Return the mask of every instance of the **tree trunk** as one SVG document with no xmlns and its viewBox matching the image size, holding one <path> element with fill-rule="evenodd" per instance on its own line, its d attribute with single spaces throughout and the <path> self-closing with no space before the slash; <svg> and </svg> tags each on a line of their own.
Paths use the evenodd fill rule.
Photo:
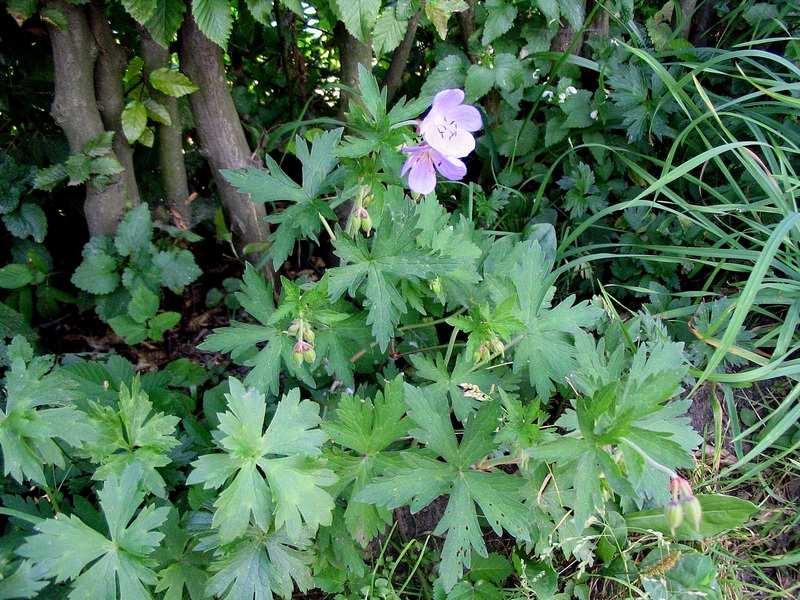
<svg viewBox="0 0 800 600">
<path fill-rule="evenodd" d="M 123 79 L 127 63 L 127 53 L 116 41 L 107 16 L 105 6 L 100 0 L 92 0 L 88 8 L 89 26 L 99 50 L 95 67 L 95 94 L 105 129 L 114 132 L 113 148 L 117 158 L 125 169 L 122 175 L 122 179 L 127 188 L 128 196 L 132 205 L 139 205 L 140 199 L 133 160 L 133 148 L 124 135 L 122 124 L 122 113 L 125 107 L 125 100 L 123 86 Z"/>
<path fill-rule="evenodd" d="M 63 130 L 73 153 L 83 152 L 85 143 L 98 139 L 105 130 L 95 95 L 94 69 L 99 50 L 91 33 L 85 7 L 69 3 L 65 0 L 47 0 L 46 6 L 59 10 L 66 18 L 67 26 L 63 31 L 48 23 L 54 62 L 55 95 L 51 113 L 55 121 Z M 113 236 L 124 213 L 128 196 L 126 187 L 120 176 L 115 176 L 101 191 L 91 181 L 86 184 L 85 216 L 91 236 Z"/>
<path fill-rule="evenodd" d="M 412 16 L 407 25 L 407 28 L 402 41 L 394 53 L 389 67 L 384 78 L 383 85 L 387 91 L 387 97 L 391 100 L 399 88 L 402 83 L 402 76 L 405 71 L 407 64 L 415 38 L 420 18 L 424 8 L 425 0 L 421 0 L 420 9 Z"/>
<path fill-rule="evenodd" d="M 368 71 L 372 70 L 373 57 L 371 44 L 365 44 L 348 32 L 344 24 L 340 20 L 334 28 L 334 40 L 339 50 L 341 68 L 340 81 L 342 85 L 359 90 L 358 65 L 364 66 Z M 344 89 L 341 91 L 339 112 L 341 118 L 347 112 L 350 99 L 357 98 L 350 92 Z"/>
<path fill-rule="evenodd" d="M 177 98 L 170 96 L 150 87 L 149 92 L 152 99 L 164 106 L 170 117 L 171 125 L 156 123 L 156 137 L 159 156 L 159 168 L 169 208 L 176 213 L 183 222 L 189 226 L 193 225 L 189 195 L 188 178 L 184 160 L 183 135 Z M 146 75 L 157 69 L 170 67 L 170 52 L 158 44 L 144 27 L 138 27 L 141 39 L 141 46 L 144 69 Z"/>
<path fill-rule="evenodd" d="M 231 95 L 224 66 L 222 49 L 206 37 L 199 29 L 192 15 L 187 14 L 179 33 L 179 53 L 181 67 L 185 73 L 200 89 L 188 96 L 201 146 L 209 161 L 220 195 L 221 201 L 230 221 L 237 251 L 251 262 L 258 262 L 260 254 L 245 255 L 244 249 L 249 244 L 266 244 L 270 233 L 268 225 L 265 221 L 266 211 L 263 205 L 250 202 L 247 196 L 239 193 L 221 174 L 220 170 L 262 166 L 253 159 Z M 275 279 L 270 266 L 266 265 L 266 276 Z"/>
</svg>

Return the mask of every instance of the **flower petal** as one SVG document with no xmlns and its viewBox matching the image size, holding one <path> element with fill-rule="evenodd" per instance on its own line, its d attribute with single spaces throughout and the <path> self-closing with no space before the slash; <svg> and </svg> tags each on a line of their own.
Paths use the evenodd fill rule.
<svg viewBox="0 0 800 600">
<path fill-rule="evenodd" d="M 408 181 L 410 189 L 419 194 L 426 195 L 432 192 L 435 188 L 437 180 L 433 163 L 428 156 L 423 156 L 411 169 L 409 175 Z"/>
<path fill-rule="evenodd" d="M 442 112 L 462 104 L 465 97 L 465 92 L 460 89 L 447 89 L 439 92 L 435 95 L 432 104 L 430 115 L 434 115 L 439 112 Z"/>
<path fill-rule="evenodd" d="M 467 171 L 466 165 L 458 158 L 441 153 L 434 150 L 433 155 L 433 163 L 438 171 L 446 178 L 450 180 L 460 180 L 466 175 Z"/>
<path fill-rule="evenodd" d="M 458 123 L 459 128 L 471 132 L 479 130 L 482 126 L 482 120 L 480 112 L 477 108 L 471 105 L 459 105 L 446 111 L 446 116 L 447 120 L 454 121 Z"/>
<path fill-rule="evenodd" d="M 435 129 L 428 132 L 425 138 L 430 146 L 443 154 L 459 158 L 466 156 L 474 150 L 476 143 L 474 138 L 471 133 L 463 129 Z"/>
</svg>

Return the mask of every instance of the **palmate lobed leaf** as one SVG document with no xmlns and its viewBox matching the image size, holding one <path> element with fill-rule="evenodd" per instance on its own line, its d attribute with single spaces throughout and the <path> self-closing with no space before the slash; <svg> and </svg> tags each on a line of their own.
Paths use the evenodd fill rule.
<svg viewBox="0 0 800 600">
<path fill-rule="evenodd" d="M 136 514 L 144 498 L 140 485 L 143 473 L 140 465 L 136 464 L 126 468 L 120 477 L 113 475 L 108 478 L 98 495 L 110 534 L 110 539 L 91 528 L 75 515 L 45 520 L 36 527 L 37 533 L 28 537 L 18 551 L 23 556 L 45 567 L 58 583 L 73 579 L 73 589 L 69 599 L 93 597 L 107 599 L 141 599 L 152 598 L 148 586 L 154 585 L 157 579 L 148 556 L 154 551 L 164 535 L 157 530 L 166 519 L 171 507 L 146 506 Z"/>
<path fill-rule="evenodd" d="M 187 484 L 203 484 L 206 489 L 223 487 L 229 479 L 234 477 L 216 500 L 212 526 L 219 528 L 219 535 L 223 543 L 228 543 L 244 536 L 252 520 L 263 531 L 279 528 L 284 527 L 289 539 L 299 539 L 306 528 L 313 532 L 321 525 L 330 525 L 334 503 L 332 496 L 324 488 L 336 483 L 336 476 L 317 458 L 327 437 L 318 427 L 320 421 L 318 405 L 308 400 L 300 400 L 299 389 L 294 389 L 282 398 L 266 431 L 262 433 L 266 414 L 265 396 L 254 389 L 247 389 L 238 380 L 230 379 L 230 393 L 226 394 L 229 410 L 219 415 L 220 425 L 212 434 L 223 454 L 205 454 L 192 463 L 194 469 L 187 478 Z"/>
<path fill-rule="evenodd" d="M 402 454 L 406 466 L 388 469 L 353 498 L 357 501 L 372 503 L 392 509 L 404 504 L 410 505 L 411 512 L 417 512 L 443 494 L 450 493 L 447 509 L 434 534 L 447 536 L 442 552 L 440 571 L 445 591 L 450 591 L 470 566 L 472 551 L 485 558 L 487 553 L 478 519 L 477 504 L 493 529 L 500 534 L 504 528 L 519 539 L 530 540 L 529 511 L 522 503 L 520 492 L 524 480 L 501 472 L 484 472 L 472 469 L 473 465 L 497 448 L 491 436 L 497 426 L 501 408 L 493 402 L 485 402 L 478 411 L 466 421 L 464 433 L 460 445 L 450 420 L 448 404 L 443 394 L 434 396 L 430 391 L 406 384 L 404 389 L 410 417 L 420 428 L 410 430 L 411 435 L 426 446 L 425 450 L 407 451 Z M 436 454 L 446 461 L 436 460 Z"/>
</svg>

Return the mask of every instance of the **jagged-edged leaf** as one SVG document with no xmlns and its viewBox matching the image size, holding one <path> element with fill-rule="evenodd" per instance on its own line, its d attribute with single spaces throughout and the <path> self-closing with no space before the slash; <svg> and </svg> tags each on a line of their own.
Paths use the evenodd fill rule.
<svg viewBox="0 0 800 600">
<path fill-rule="evenodd" d="M 175 36 L 182 22 L 184 13 L 186 9 L 186 4 L 181 0 L 156 0 L 155 4 L 155 8 L 150 18 L 144 25 L 154 40 L 164 48 L 168 48 L 169 44 Z"/>
<path fill-rule="evenodd" d="M 117 252 L 124 257 L 131 256 L 150 246 L 153 233 L 153 225 L 149 210 L 148 203 L 142 203 L 126 214 L 118 227 L 117 234 L 114 240 Z"/>
<path fill-rule="evenodd" d="M 199 28 L 209 39 L 224 49 L 226 45 L 232 28 L 233 18 L 230 5 L 228 0 L 192 0 L 192 13 Z"/>
<path fill-rule="evenodd" d="M 132 143 L 139 139 L 146 128 L 147 120 L 147 111 L 143 103 L 138 100 L 130 100 L 126 105 L 122 113 L 122 121 L 123 131 L 128 141 Z"/>
<path fill-rule="evenodd" d="M 199 89 L 187 76 L 175 69 L 167 68 L 160 68 L 151 72 L 148 77 L 150 84 L 156 89 L 167 95 L 172 96 L 177 98 L 193 92 Z"/>
<path fill-rule="evenodd" d="M 143 24 L 149 20 L 156 9 L 156 0 L 122 0 L 122 4 L 125 9 L 136 21 Z"/>
<path fill-rule="evenodd" d="M 32 237 L 36 242 L 41 243 L 45 238 L 47 231 L 47 218 L 42 208 L 37 204 L 30 202 L 25 202 L 20 205 L 18 209 L 9 213 L 2 215 L 2 219 L 9 232 L 16 237 L 21 238 Z"/>
<path fill-rule="evenodd" d="M 381 6 L 381 0 L 333 0 L 332 3 L 338 16 L 345 25 L 349 33 L 366 45 L 370 43 L 370 36 L 377 19 Z"/>
</svg>

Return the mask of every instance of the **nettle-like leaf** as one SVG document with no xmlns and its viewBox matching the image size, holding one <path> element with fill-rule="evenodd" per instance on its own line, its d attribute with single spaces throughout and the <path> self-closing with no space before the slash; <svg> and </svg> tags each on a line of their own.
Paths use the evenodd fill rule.
<svg viewBox="0 0 800 600">
<path fill-rule="evenodd" d="M 109 475 L 98 495 L 109 533 L 109 538 L 89 526 L 76 515 L 59 515 L 58 519 L 47 519 L 36 526 L 36 534 L 28 537 L 18 551 L 21 556 L 28 558 L 52 575 L 57 583 L 72 580 L 72 591 L 69 596 L 70 600 L 82 598 L 145 600 L 152 598 L 150 587 L 157 583 L 153 560 L 148 559 L 165 535 L 157 530 L 167 517 L 171 507 L 146 506 L 136 513 L 146 495 L 140 490 L 141 469 L 140 465 L 130 465 L 119 475 Z"/>
<path fill-rule="evenodd" d="M 191 464 L 194 468 L 187 480 L 188 485 L 202 483 L 206 489 L 224 488 L 214 503 L 215 509 L 212 526 L 218 530 L 221 543 L 226 544 L 243 537 L 252 521 L 263 532 L 284 528 L 290 540 L 301 540 L 306 529 L 314 532 L 319 526 L 331 524 L 334 499 L 325 488 L 335 483 L 337 478 L 318 457 L 327 436 L 318 427 L 320 421 L 318 405 L 308 400 L 300 401 L 300 391 L 296 388 L 282 398 L 265 432 L 266 398 L 255 389 L 246 389 L 238 380 L 229 379 L 231 394 L 226 394 L 229 410 L 219 416 L 220 424 L 213 434 L 219 453 L 203 455 Z"/>
<path fill-rule="evenodd" d="M 392 513 L 384 508 L 353 499 L 376 475 L 381 474 L 388 468 L 402 466 L 398 452 L 386 450 L 390 445 L 407 435 L 409 425 L 405 415 L 406 410 L 401 377 L 387 383 L 383 392 L 378 392 L 373 400 L 343 394 L 335 413 L 335 420 L 324 422 L 322 428 L 340 450 L 334 448 L 327 453 L 328 461 L 340 478 L 332 493 L 347 496 L 348 502 L 344 514 L 344 521 L 350 536 L 364 547 L 391 522 Z"/>
<path fill-rule="evenodd" d="M 464 11 L 468 9 L 468 5 L 462 0 L 429 0 L 425 6 L 426 15 L 434 25 L 440 37 L 444 40 L 447 36 L 447 24 L 449 17 L 452 13 Z"/>
<path fill-rule="evenodd" d="M 5 406 L 0 412 L 0 446 L 3 456 L 3 473 L 12 477 L 19 483 L 29 480 L 41 484 L 46 484 L 43 465 L 66 466 L 64 453 L 55 439 L 59 439 L 77 448 L 97 437 L 85 414 L 72 405 L 70 392 L 75 387 L 57 371 L 50 373 L 53 359 L 46 357 L 33 357 L 33 351 L 29 343 L 21 336 L 16 336 L 8 348 L 10 367 L 5 379 Z"/>
<path fill-rule="evenodd" d="M 147 108 L 138 100 L 129 100 L 121 115 L 123 130 L 128 142 L 132 143 L 138 140 L 145 131 L 147 123 Z"/>
<path fill-rule="evenodd" d="M 493 41 L 507 32 L 513 25 L 514 20 L 517 15 L 517 9 L 512 4 L 508 3 L 504 0 L 488 0 L 485 4 L 487 12 L 487 18 L 484 27 L 482 42 L 483 46 L 488 46 Z"/>
<path fill-rule="evenodd" d="M 376 22 L 381 6 L 381 0 L 360 0 L 356 2 L 349 0 L 333 0 L 332 5 L 339 18 L 345 25 L 350 34 L 365 44 L 370 43 L 370 35 Z"/>
<path fill-rule="evenodd" d="M 149 83 L 156 89 L 169 96 L 178 98 L 191 93 L 199 89 L 188 77 L 175 69 L 167 68 L 159 68 L 151 72 L 148 77 Z"/>
<path fill-rule="evenodd" d="M 518 539 L 530 541 L 529 512 L 523 504 L 520 492 L 524 480 L 500 471 L 486 472 L 473 467 L 498 448 L 492 438 L 500 416 L 500 405 L 494 402 L 487 402 L 464 423 L 464 433 L 459 442 L 452 425 L 446 397 L 405 383 L 405 397 L 409 408 L 407 416 L 419 426 L 408 433 L 427 449 L 402 453 L 405 463 L 402 467 L 389 469 L 355 496 L 356 501 L 372 503 L 391 509 L 408 504 L 413 514 L 444 494 L 450 495 L 446 511 L 433 534 L 446 536 L 441 555 L 440 575 L 446 592 L 451 590 L 471 565 L 472 551 L 484 557 L 488 555 L 478 517 L 478 508 L 494 532 L 501 536 L 503 529 Z"/>
<path fill-rule="evenodd" d="M 221 171 L 226 179 L 242 193 L 250 195 L 250 201 L 260 203 L 282 201 L 294 202 L 285 210 L 269 216 L 266 220 L 279 226 L 270 236 L 271 245 L 268 255 L 277 269 L 291 253 L 297 240 L 309 238 L 317 242 L 317 237 L 322 226 L 321 218 L 336 220 L 336 215 L 327 202 L 321 199 L 322 195 L 329 193 L 337 182 L 340 172 L 337 168 L 339 161 L 336 152 L 343 130 L 338 129 L 322 133 L 313 139 L 310 150 L 305 140 L 298 135 L 295 140 L 297 156 L 302 165 L 302 186 L 293 181 L 270 156 L 265 156 L 268 172 L 252 168 Z"/>
<path fill-rule="evenodd" d="M 174 435 L 179 417 L 153 412 L 153 406 L 147 394 L 141 387 L 140 377 L 135 376 L 129 388 L 125 383 L 120 384 L 118 407 L 103 406 L 95 402 L 91 402 L 90 417 L 98 436 L 96 440 L 85 444 L 83 452 L 94 462 L 100 465 L 93 475 L 93 479 L 102 480 L 111 475 L 119 476 L 132 463 L 140 463 L 142 471 L 142 483 L 147 490 L 161 497 L 166 497 L 165 483 L 157 469 L 165 466 L 172 461 L 166 453 L 180 443 Z"/>
<path fill-rule="evenodd" d="M 148 21 L 145 23 L 145 27 L 156 42 L 163 47 L 167 48 L 177 32 L 183 20 L 183 15 L 186 9 L 186 3 L 175 0 L 156 0 L 154 10 Z"/>
<path fill-rule="evenodd" d="M 149 20 L 156 9 L 156 0 L 122 0 L 122 4 L 126 10 L 134 19 L 140 23 L 144 23 Z"/>
<path fill-rule="evenodd" d="M 191 11 L 199 29 L 212 41 L 221 47 L 225 49 L 232 27 L 233 17 L 228 0 L 192 0 Z"/>
</svg>

